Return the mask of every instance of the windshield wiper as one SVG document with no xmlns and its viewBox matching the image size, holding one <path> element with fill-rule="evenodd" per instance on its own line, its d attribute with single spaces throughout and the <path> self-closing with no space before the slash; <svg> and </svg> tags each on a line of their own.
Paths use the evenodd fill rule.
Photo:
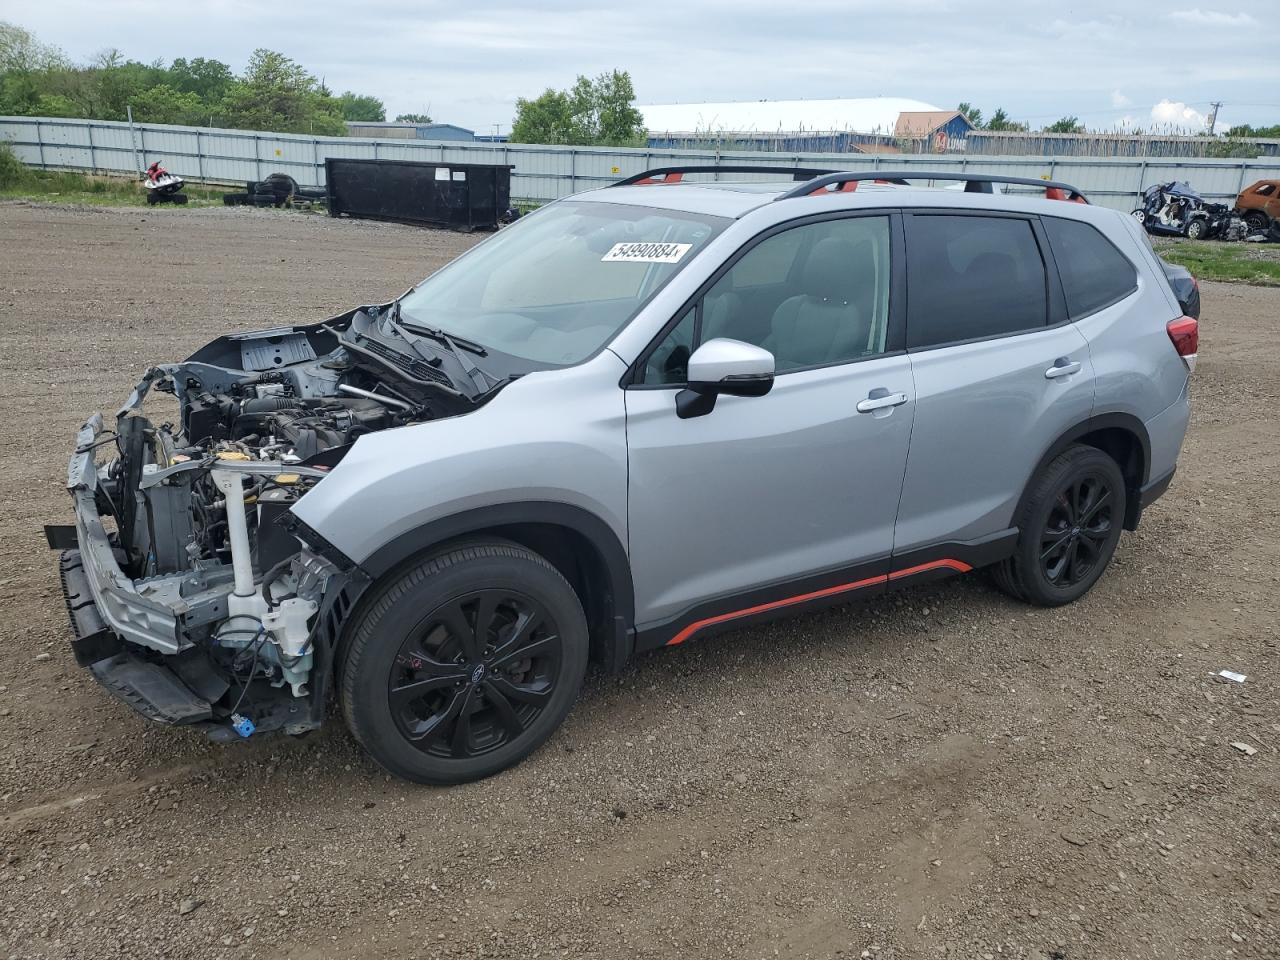
<svg viewBox="0 0 1280 960">
<path fill-rule="evenodd" d="M 488 356 L 486 348 L 472 341 L 445 332 L 441 329 L 432 327 L 411 320 L 402 324 L 405 328 L 446 344 L 452 347 L 457 347 L 482 357 Z M 398 306 L 395 315 L 398 322 L 400 316 Z"/>
</svg>

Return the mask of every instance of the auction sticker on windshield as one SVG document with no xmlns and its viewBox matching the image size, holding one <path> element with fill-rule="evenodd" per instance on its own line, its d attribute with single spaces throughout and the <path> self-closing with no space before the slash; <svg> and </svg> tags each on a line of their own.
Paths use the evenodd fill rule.
<svg viewBox="0 0 1280 960">
<path fill-rule="evenodd" d="M 692 247 L 692 243 L 646 242 L 621 242 L 614 245 L 602 258 L 602 262 L 677 263 Z"/>
</svg>

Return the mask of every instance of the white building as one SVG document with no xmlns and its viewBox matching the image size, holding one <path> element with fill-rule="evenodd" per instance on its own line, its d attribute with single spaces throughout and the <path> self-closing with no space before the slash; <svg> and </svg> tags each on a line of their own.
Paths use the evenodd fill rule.
<svg viewBox="0 0 1280 960">
<path fill-rule="evenodd" d="M 798 100 L 640 105 L 650 136 L 668 133 L 695 133 L 746 132 L 765 133 L 812 131 L 894 135 L 901 113 L 940 112 L 938 107 L 918 100 L 893 97 Z"/>
</svg>

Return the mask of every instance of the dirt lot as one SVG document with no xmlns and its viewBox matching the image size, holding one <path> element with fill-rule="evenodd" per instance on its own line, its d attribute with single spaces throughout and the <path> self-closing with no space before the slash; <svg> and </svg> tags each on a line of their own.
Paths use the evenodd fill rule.
<svg viewBox="0 0 1280 960">
<path fill-rule="evenodd" d="M 71 660 L 53 555 L 45 549 L 39 524 L 70 516 L 62 480 L 72 434 L 85 413 L 118 405 L 149 361 L 179 358 L 219 332 L 314 318 L 396 293 L 470 242 L 452 234 L 269 212 L 91 210 L 0 204 L 0 321 L 4 342 L 0 635 L 0 957 L 712 957 L 1203 958 L 1280 956 L 1280 498 L 1280 290 L 1208 284 L 1194 423 L 1174 487 L 1123 545 L 1111 572 L 1082 603 L 1054 612 L 1018 606 L 975 577 L 702 641 L 642 659 L 620 678 L 594 677 L 563 731 L 517 770 L 466 788 L 431 790 L 389 780 L 361 755 L 339 722 L 302 741 L 269 738 L 217 748 L 195 733 L 149 727 L 104 693 Z M 1222 667 L 1249 675 L 1243 686 L 1213 680 Z"/>
</svg>

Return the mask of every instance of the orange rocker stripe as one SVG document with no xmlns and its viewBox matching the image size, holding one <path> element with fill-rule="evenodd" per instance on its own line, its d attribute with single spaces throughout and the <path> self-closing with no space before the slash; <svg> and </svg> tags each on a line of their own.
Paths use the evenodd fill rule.
<svg viewBox="0 0 1280 960">
<path fill-rule="evenodd" d="M 768 611 L 802 603 L 812 600 L 857 590 L 873 584 L 884 583 L 935 569 L 946 568 L 961 573 L 969 572 L 972 568 L 969 564 L 953 559 L 942 559 L 880 575 L 742 609 L 697 621 L 687 626 L 669 641 L 667 645 L 675 645 L 683 642 L 698 631 L 706 627 Z"/>
</svg>

